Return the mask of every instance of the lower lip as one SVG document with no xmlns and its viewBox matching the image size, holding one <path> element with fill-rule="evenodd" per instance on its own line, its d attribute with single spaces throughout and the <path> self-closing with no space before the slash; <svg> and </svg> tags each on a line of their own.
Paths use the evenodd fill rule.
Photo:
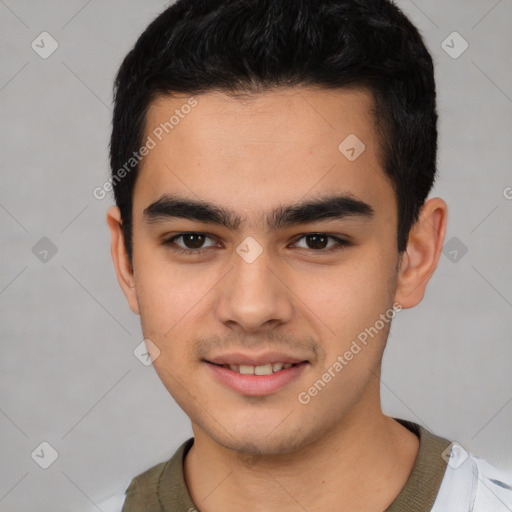
<svg viewBox="0 0 512 512">
<path fill-rule="evenodd" d="M 230 369 L 207 362 L 206 364 L 211 370 L 219 381 L 231 389 L 244 395 L 253 396 L 258 396 L 270 394 L 277 391 L 293 380 L 299 377 L 306 368 L 307 362 L 303 362 L 286 369 L 267 375 L 247 375 L 236 372 Z"/>
</svg>

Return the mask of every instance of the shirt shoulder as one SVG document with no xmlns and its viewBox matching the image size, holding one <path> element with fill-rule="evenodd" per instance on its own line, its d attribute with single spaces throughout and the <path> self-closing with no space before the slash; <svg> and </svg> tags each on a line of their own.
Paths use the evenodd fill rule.
<svg viewBox="0 0 512 512">
<path fill-rule="evenodd" d="M 499 469 L 485 459 L 467 451 L 459 443 L 453 442 L 447 455 L 448 463 L 437 497 L 431 512 L 443 512 L 447 510 L 455 512 L 509 512 L 512 507 L 512 472 Z"/>
<path fill-rule="evenodd" d="M 160 510 L 161 502 L 170 503 L 172 509 L 180 509 L 189 510 L 194 508 L 193 504 L 185 483 L 183 471 L 183 461 L 194 441 L 193 437 L 182 443 L 170 459 L 155 465 L 132 479 L 123 493 L 118 493 L 99 503 L 98 507 L 104 512 L 138 512 Z"/>
</svg>

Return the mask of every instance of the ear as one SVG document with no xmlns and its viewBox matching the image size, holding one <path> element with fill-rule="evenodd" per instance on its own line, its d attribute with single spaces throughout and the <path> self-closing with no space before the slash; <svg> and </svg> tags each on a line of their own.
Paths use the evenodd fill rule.
<svg viewBox="0 0 512 512">
<path fill-rule="evenodd" d="M 131 309 L 135 314 L 139 314 L 139 309 L 136 291 L 134 275 L 125 247 L 124 240 L 124 235 L 122 229 L 122 222 L 120 210 L 117 206 L 112 206 L 107 212 L 106 218 L 111 234 L 111 253 L 117 276 L 118 281 Z"/>
<path fill-rule="evenodd" d="M 426 201 L 420 211 L 418 220 L 411 228 L 408 239 L 407 247 L 401 258 L 397 281 L 397 287 L 395 295 L 395 301 L 401 304 L 404 309 L 414 307 L 423 299 L 427 285 L 437 266 L 442 251 L 446 230 L 448 209 L 446 204 L 441 198 L 433 198 Z"/>
</svg>

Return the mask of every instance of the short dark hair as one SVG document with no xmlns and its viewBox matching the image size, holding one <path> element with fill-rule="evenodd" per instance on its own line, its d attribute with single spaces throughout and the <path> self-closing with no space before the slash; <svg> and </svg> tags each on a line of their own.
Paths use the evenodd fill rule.
<svg viewBox="0 0 512 512">
<path fill-rule="evenodd" d="M 116 203 L 120 209 L 126 250 L 132 260 L 132 197 L 138 169 L 138 164 L 120 180 L 116 174 L 143 144 L 146 113 L 151 102 L 160 95 L 179 93 L 194 95 L 216 90 L 234 95 L 259 93 L 279 87 L 316 86 L 331 89 L 362 87 L 370 91 L 374 99 L 373 115 L 379 139 L 382 166 L 395 191 L 398 211 L 397 248 L 400 253 L 406 249 L 410 228 L 418 219 L 419 211 L 432 187 L 436 176 L 437 130 L 436 93 L 432 59 L 417 29 L 391 0 L 178 0 L 157 17 L 144 31 L 122 63 L 115 79 L 113 124 L 110 145 L 110 163 Z"/>
</svg>

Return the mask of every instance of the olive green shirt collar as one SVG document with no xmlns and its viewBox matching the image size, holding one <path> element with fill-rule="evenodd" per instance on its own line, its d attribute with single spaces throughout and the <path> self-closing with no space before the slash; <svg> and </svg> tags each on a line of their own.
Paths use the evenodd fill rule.
<svg viewBox="0 0 512 512">
<path fill-rule="evenodd" d="M 133 479 L 127 491 L 123 512 L 156 512 L 192 512 L 199 510 L 193 502 L 184 479 L 184 460 L 195 439 L 191 437 L 181 445 L 170 460 L 157 465 Z M 443 479 L 447 464 L 446 460 L 442 456 L 443 451 L 452 443 L 441 437 L 436 436 L 420 425 L 410 421 L 395 419 L 401 424 L 418 436 L 420 442 L 419 451 L 411 473 L 403 489 L 391 505 L 385 512 L 430 512 L 433 506 Z"/>
</svg>

